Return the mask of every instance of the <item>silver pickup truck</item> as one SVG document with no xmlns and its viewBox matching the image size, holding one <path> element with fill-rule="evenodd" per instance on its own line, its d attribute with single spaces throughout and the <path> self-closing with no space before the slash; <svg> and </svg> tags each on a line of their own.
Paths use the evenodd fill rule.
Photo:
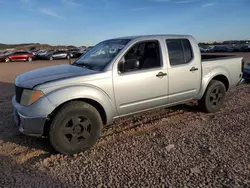
<svg viewBox="0 0 250 188">
<path fill-rule="evenodd" d="M 61 153 L 68 154 L 75 154 L 93 146 L 99 138 L 103 125 L 111 124 L 114 119 L 157 108 L 173 106 L 193 99 L 198 100 L 201 111 L 212 113 L 217 112 L 221 107 L 225 99 L 225 95 L 228 90 L 237 86 L 242 81 L 243 58 L 226 56 L 201 55 L 199 47 L 196 41 L 192 36 L 180 35 L 154 35 L 150 36 L 139 36 L 118 38 L 102 41 L 85 54 L 71 64 L 52 66 L 27 72 L 16 77 L 15 82 L 16 93 L 12 100 L 14 108 L 14 119 L 21 133 L 32 136 L 44 137 L 48 136 L 54 149 Z"/>
</svg>

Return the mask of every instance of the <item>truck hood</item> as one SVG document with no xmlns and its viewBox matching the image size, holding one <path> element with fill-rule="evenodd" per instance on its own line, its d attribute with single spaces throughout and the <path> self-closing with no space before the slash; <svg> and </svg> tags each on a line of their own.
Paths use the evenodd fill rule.
<svg viewBox="0 0 250 188">
<path fill-rule="evenodd" d="M 31 89 L 37 85 L 44 83 L 61 79 L 69 78 L 87 75 L 93 74 L 97 72 L 97 71 L 92 70 L 81 67 L 70 65 L 58 65 L 56 66 L 52 66 L 38 69 L 24 73 L 16 77 L 15 84 L 20 87 L 25 87 L 23 88 Z"/>
</svg>

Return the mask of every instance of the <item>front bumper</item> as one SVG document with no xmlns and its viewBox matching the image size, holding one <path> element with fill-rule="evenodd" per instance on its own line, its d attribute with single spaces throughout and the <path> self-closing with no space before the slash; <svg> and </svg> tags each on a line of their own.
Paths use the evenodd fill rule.
<svg viewBox="0 0 250 188">
<path fill-rule="evenodd" d="M 27 116 L 22 114 L 22 108 L 26 108 L 28 107 L 23 107 L 19 104 L 16 101 L 14 96 L 12 100 L 13 110 L 13 119 L 15 123 L 18 127 L 20 132 L 26 135 L 38 137 L 40 137 L 42 136 L 44 132 L 44 128 L 47 118 L 47 116 Z M 25 109 L 26 111 L 28 110 L 26 109 Z M 30 110 L 32 110 L 31 108 Z"/>
<path fill-rule="evenodd" d="M 13 118 L 15 123 L 18 127 L 20 132 L 24 134 L 29 136 L 40 137 L 43 135 L 45 122 L 46 122 L 46 117 L 28 117 L 21 115 L 14 107 L 13 112 Z"/>
</svg>

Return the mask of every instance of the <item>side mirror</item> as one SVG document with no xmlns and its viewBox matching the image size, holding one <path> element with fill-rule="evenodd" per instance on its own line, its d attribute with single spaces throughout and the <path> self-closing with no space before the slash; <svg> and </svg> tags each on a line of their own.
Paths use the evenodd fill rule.
<svg viewBox="0 0 250 188">
<path fill-rule="evenodd" d="M 122 72 L 131 71 L 131 70 L 135 70 L 139 69 L 140 65 L 140 64 L 139 60 L 135 59 L 131 59 L 126 61 L 122 64 Z"/>
</svg>

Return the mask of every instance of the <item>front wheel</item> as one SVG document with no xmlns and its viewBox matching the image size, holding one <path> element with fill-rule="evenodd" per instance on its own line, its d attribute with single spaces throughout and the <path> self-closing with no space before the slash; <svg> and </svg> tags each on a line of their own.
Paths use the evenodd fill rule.
<svg viewBox="0 0 250 188">
<path fill-rule="evenodd" d="M 54 148 L 57 151 L 64 154 L 71 155 L 76 154 L 87 149 L 92 147 L 96 142 L 100 136 L 102 127 L 102 120 L 98 111 L 94 107 L 87 103 L 75 101 L 76 102 L 71 102 L 64 105 L 54 118 L 51 125 L 50 130 L 49 136 L 51 144 Z"/>
<path fill-rule="evenodd" d="M 199 102 L 199 105 L 203 111 L 210 113 L 214 113 L 220 110 L 225 100 L 226 93 L 226 89 L 224 84 L 221 82 L 216 80 L 212 80 L 209 84 L 201 100 L 197 101 Z"/>
<path fill-rule="evenodd" d="M 30 56 L 27 60 L 29 62 L 31 62 L 33 60 Z"/>
</svg>

